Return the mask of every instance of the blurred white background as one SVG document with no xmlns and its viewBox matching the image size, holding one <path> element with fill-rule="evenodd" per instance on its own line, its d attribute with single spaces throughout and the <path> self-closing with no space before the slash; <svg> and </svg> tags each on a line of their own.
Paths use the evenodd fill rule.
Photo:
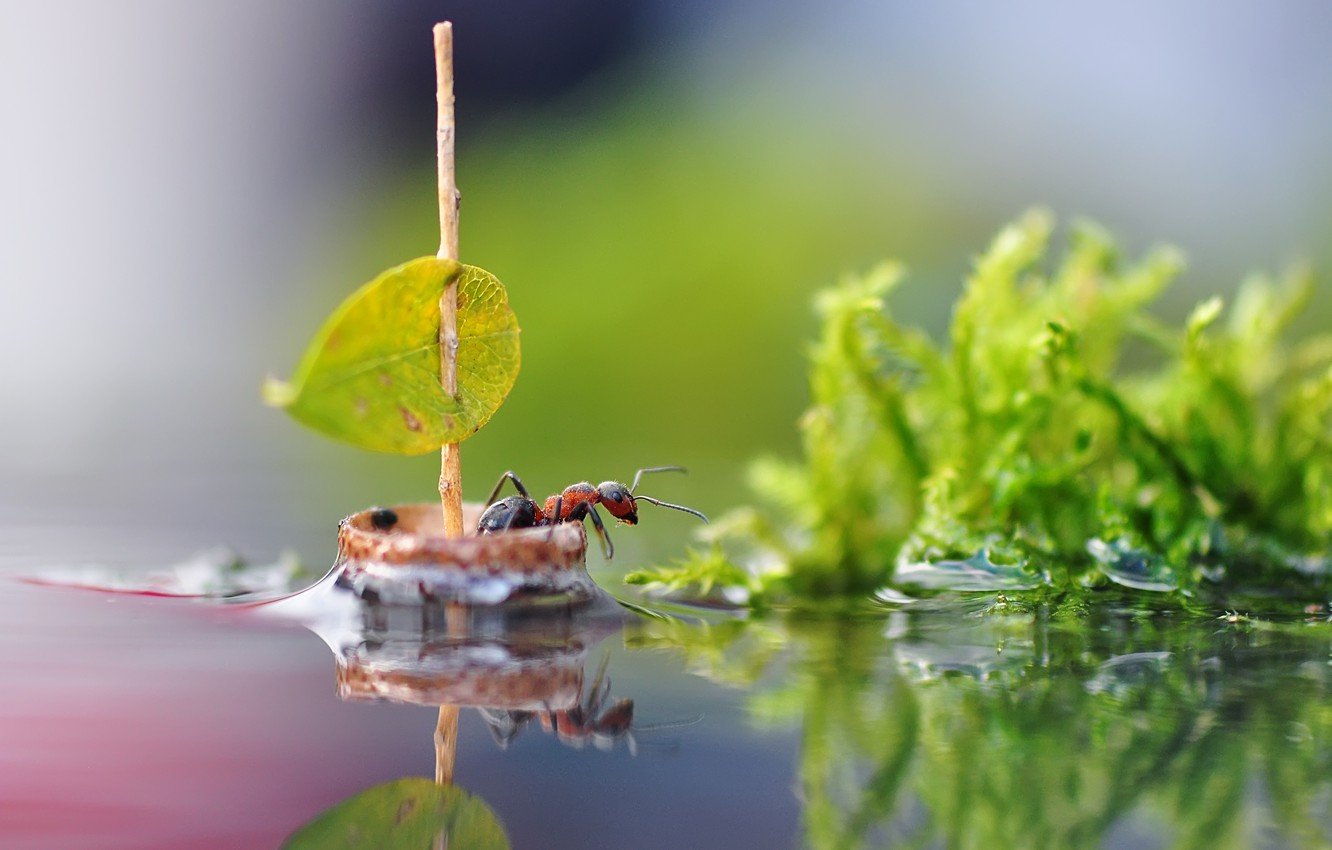
<svg viewBox="0 0 1332 850">
<path fill-rule="evenodd" d="M 940 279 L 955 280 L 997 226 L 1034 202 L 1103 221 L 1136 250 L 1158 240 L 1180 244 L 1191 257 L 1190 288 L 1228 288 L 1246 271 L 1308 258 L 1326 268 L 1327 189 L 1332 185 L 1332 7 L 1319 3 L 1021 3 L 936 5 L 845 0 L 824 4 L 729 2 L 576 3 L 555 11 L 533 4 L 331 2 L 0 2 L 0 557 L 32 558 L 42 532 L 60 537 L 59 558 L 111 560 L 137 529 L 134 558 L 172 557 L 217 542 L 232 541 L 263 557 L 291 544 L 322 558 L 337 512 L 355 507 L 371 463 L 305 433 L 258 402 L 257 386 L 266 371 L 287 371 L 314 325 L 360 277 L 321 283 L 328 295 L 310 304 L 310 287 L 405 170 L 427 173 L 431 152 L 428 21 L 457 16 L 466 63 L 459 68 L 464 141 L 522 132 L 525 111 L 562 101 L 586 105 L 594 130 L 598 98 L 632 98 L 642 89 L 781 137 L 796 127 L 812 161 L 854 157 L 868 182 L 900 180 L 934 233 L 932 246 L 902 259 L 940 269 Z M 827 280 L 864 258 L 829 256 Z M 648 421 L 639 436 L 649 443 L 672 424 Z M 787 384 L 798 407 L 799 376 L 767 376 Z M 715 416 L 746 417 L 743 405 Z"/>
</svg>

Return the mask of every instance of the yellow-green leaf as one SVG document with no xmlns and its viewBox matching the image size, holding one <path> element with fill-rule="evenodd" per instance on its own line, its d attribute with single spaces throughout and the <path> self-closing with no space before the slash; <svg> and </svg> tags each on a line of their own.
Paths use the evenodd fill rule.
<svg viewBox="0 0 1332 850">
<path fill-rule="evenodd" d="M 285 408 L 296 420 L 329 436 L 372 450 L 417 455 L 466 438 L 486 424 L 511 390 L 520 367 L 519 329 L 502 283 L 483 269 L 425 256 L 388 270 L 345 300 L 313 338 L 290 383 L 271 379 L 263 386 L 266 403 Z M 440 384 L 439 317 L 438 303 L 447 283 L 458 277 L 457 396 L 446 396 Z"/>
<path fill-rule="evenodd" d="M 282 846 L 286 850 L 391 850 L 397 848 L 453 847 L 474 850 L 508 850 L 510 845 L 502 826 L 491 809 L 480 799 L 455 786 L 442 786 L 423 778 L 408 778 L 373 787 L 326 810 L 289 837 Z"/>
</svg>

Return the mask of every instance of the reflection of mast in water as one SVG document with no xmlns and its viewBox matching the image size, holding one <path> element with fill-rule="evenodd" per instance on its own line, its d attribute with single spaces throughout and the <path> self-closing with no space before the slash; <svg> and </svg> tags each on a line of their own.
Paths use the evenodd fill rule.
<svg viewBox="0 0 1332 850">
<path fill-rule="evenodd" d="M 459 709 L 457 705 L 445 704 L 440 706 L 434 738 L 435 756 L 435 782 L 440 785 L 452 785 L 456 760 L 458 733 Z M 446 610 L 446 623 L 450 634 L 466 632 L 462 626 L 467 615 L 466 608 L 455 603 L 448 606 Z"/>
<path fill-rule="evenodd" d="M 458 732 L 459 707 L 452 705 L 441 705 L 434 737 L 435 753 L 435 782 L 441 785 L 451 785 L 453 781 Z"/>
</svg>

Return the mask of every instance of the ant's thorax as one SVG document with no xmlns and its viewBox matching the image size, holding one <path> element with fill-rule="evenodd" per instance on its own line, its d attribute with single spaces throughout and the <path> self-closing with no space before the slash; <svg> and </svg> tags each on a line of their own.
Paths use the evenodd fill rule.
<svg viewBox="0 0 1332 850">
<path fill-rule="evenodd" d="M 573 515 L 578 515 L 601 502 L 599 491 L 588 482 L 578 482 L 567 487 L 559 494 L 549 496 L 544 503 L 543 512 L 550 521 L 559 522 L 566 521 Z M 558 516 L 556 516 L 557 500 L 559 504 Z M 587 507 L 580 509 L 583 504 Z"/>
</svg>

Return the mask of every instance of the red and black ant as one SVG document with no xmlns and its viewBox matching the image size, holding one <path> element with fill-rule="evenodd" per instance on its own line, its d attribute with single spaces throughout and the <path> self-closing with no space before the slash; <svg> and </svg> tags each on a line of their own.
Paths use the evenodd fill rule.
<svg viewBox="0 0 1332 850">
<path fill-rule="evenodd" d="M 634 493 L 644 474 L 670 471 L 685 472 L 683 467 L 665 466 L 638 469 L 630 486 L 614 481 L 603 482 L 595 487 L 586 481 L 572 484 L 560 493 L 547 498 L 543 506 L 534 501 L 525 487 L 513 471 L 506 471 L 500 478 L 487 501 L 488 506 L 479 519 L 477 531 L 481 534 L 497 533 L 511 529 L 552 526 L 564 522 L 579 522 L 589 517 L 603 543 L 605 558 L 613 558 L 614 548 L 596 506 L 600 503 L 617 521 L 631 525 L 638 524 L 637 501 L 692 514 L 707 522 L 707 517 L 699 511 Z M 519 495 L 495 501 L 506 480 L 512 482 Z"/>
</svg>

